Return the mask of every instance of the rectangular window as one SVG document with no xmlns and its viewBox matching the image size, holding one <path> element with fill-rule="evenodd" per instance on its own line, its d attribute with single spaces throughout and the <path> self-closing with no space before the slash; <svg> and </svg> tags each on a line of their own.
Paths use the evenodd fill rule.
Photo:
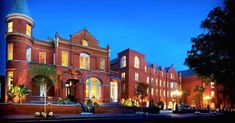
<svg viewBox="0 0 235 123">
<path fill-rule="evenodd" d="M 28 23 L 26 26 L 26 35 L 31 37 L 31 32 L 32 28 Z"/>
<path fill-rule="evenodd" d="M 174 79 L 174 74 L 171 73 L 170 76 L 171 79 Z"/>
<path fill-rule="evenodd" d="M 215 95 L 215 91 L 211 91 L 211 97 L 214 97 Z"/>
<path fill-rule="evenodd" d="M 62 51 L 62 66 L 67 67 L 68 65 L 68 51 Z"/>
<path fill-rule="evenodd" d="M 154 80 L 156 81 L 156 86 L 158 86 L 158 79 Z"/>
<path fill-rule="evenodd" d="M 161 81 L 160 79 L 159 85 L 161 88 Z"/>
<path fill-rule="evenodd" d="M 105 59 L 104 58 L 100 58 L 100 69 L 103 71 L 105 71 Z"/>
<path fill-rule="evenodd" d="M 158 96 L 158 89 L 156 89 L 156 96 Z"/>
<path fill-rule="evenodd" d="M 31 47 L 27 47 L 26 50 L 26 60 L 27 62 L 31 62 Z"/>
<path fill-rule="evenodd" d="M 159 95 L 161 98 L 162 94 L 161 92 L 162 92 L 161 88 L 159 91 Z"/>
<path fill-rule="evenodd" d="M 8 60 L 13 60 L 13 44 L 8 44 Z"/>
<path fill-rule="evenodd" d="M 166 97 L 166 91 L 164 89 L 163 93 L 163 97 Z"/>
<path fill-rule="evenodd" d="M 151 95 L 153 95 L 154 91 L 153 92 L 153 88 L 151 88 Z"/>
<path fill-rule="evenodd" d="M 8 83 L 8 89 L 12 89 L 11 88 L 13 85 L 13 71 L 9 71 L 11 72 L 8 72 L 8 81 L 7 79 Z"/>
<path fill-rule="evenodd" d="M 174 82 L 171 82 L 170 84 L 170 88 L 172 88 L 172 90 L 174 86 Z"/>
<path fill-rule="evenodd" d="M 144 70 L 145 68 L 145 72 L 147 72 L 147 67 L 145 65 Z"/>
<path fill-rule="evenodd" d="M 161 71 L 161 75 L 163 78 L 164 73 L 163 75 L 163 71 Z"/>
<path fill-rule="evenodd" d="M 46 52 L 39 52 L 39 63 L 44 64 L 46 64 Z"/>
<path fill-rule="evenodd" d="M 149 77 L 146 78 L 146 83 L 149 84 Z"/>
<path fill-rule="evenodd" d="M 211 88 L 214 88 L 215 87 L 215 83 L 213 82 L 209 83 L 211 84 Z"/>
<path fill-rule="evenodd" d="M 122 72 L 121 75 L 121 79 L 125 79 L 125 72 Z"/>
<path fill-rule="evenodd" d="M 135 81 L 139 81 L 139 73 L 135 73 Z"/>
<path fill-rule="evenodd" d="M 147 88 L 147 95 L 149 95 L 149 88 Z"/>
<path fill-rule="evenodd" d="M 164 80 L 163 87 L 166 87 L 166 82 Z"/>
<path fill-rule="evenodd" d="M 11 22 L 8 22 L 8 32 L 13 32 L 13 21 L 9 21 Z"/>
</svg>

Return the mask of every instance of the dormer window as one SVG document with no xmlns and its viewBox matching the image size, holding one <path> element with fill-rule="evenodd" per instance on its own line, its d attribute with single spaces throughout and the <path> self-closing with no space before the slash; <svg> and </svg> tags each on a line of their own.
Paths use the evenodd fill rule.
<svg viewBox="0 0 235 123">
<path fill-rule="evenodd" d="M 13 21 L 9 21 L 11 22 L 8 22 L 8 32 L 13 32 Z"/>
<path fill-rule="evenodd" d="M 31 31 L 32 27 L 28 24 L 26 24 L 26 35 L 31 37 Z"/>
<path fill-rule="evenodd" d="M 82 41 L 82 46 L 88 46 L 88 41 L 84 39 Z"/>
</svg>

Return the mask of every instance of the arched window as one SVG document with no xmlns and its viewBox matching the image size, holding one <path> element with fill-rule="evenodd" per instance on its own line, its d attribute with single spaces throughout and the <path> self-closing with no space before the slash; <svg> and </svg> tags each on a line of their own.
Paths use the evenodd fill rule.
<svg viewBox="0 0 235 123">
<path fill-rule="evenodd" d="M 120 68 L 126 67 L 126 56 L 122 56 L 121 60 L 120 61 Z"/>
<path fill-rule="evenodd" d="M 101 81 L 100 83 L 99 79 L 92 77 L 90 79 L 89 77 L 86 81 L 86 88 L 85 93 L 87 98 L 94 98 L 98 99 L 101 98 Z"/>
<path fill-rule="evenodd" d="M 90 56 L 88 54 L 84 53 L 80 53 L 80 69 L 90 69 Z"/>
<path fill-rule="evenodd" d="M 140 61 L 138 57 L 136 56 L 135 55 L 134 62 L 134 66 L 135 68 L 139 68 L 140 64 Z"/>
</svg>

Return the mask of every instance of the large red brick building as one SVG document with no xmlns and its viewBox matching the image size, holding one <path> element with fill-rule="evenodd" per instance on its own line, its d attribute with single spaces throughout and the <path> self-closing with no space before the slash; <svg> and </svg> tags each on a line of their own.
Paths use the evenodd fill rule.
<svg viewBox="0 0 235 123">
<path fill-rule="evenodd" d="M 29 100 L 39 99 L 45 95 L 43 84 L 37 85 L 32 81 L 38 75 L 30 76 L 29 72 L 30 68 L 36 65 L 44 65 L 55 66 L 57 75 L 57 79 L 47 94 L 48 96 L 65 98 L 69 95 L 75 97 L 75 101 L 85 101 L 89 98 L 98 102 L 118 102 L 118 80 L 111 76 L 110 69 L 109 52 L 110 48 L 107 44 L 107 47 L 103 48 L 98 45 L 98 41 L 85 29 L 82 30 L 70 36 L 70 39 L 64 39 L 57 33 L 55 34 L 55 38 L 51 40 L 39 40 L 33 37 L 33 30 L 35 23 L 29 11 L 25 0 L 15 0 L 12 8 L 6 18 L 7 30 L 6 36 L 7 48 L 6 82 L 5 87 L 5 100 L 6 102 L 8 97 L 7 93 L 13 85 L 24 84 L 32 91 L 29 96 Z M 46 76 L 50 79 L 50 75 Z"/>
<path fill-rule="evenodd" d="M 143 54 L 130 49 L 126 49 L 118 54 L 118 58 L 111 61 L 111 70 L 116 71 L 118 71 L 121 78 L 121 94 L 122 98 L 135 100 L 137 99 L 137 95 L 135 94 L 136 88 L 138 82 L 142 82 L 148 84 L 149 86 L 148 91 L 147 89 L 148 95 L 146 98 L 147 103 L 148 101 L 152 99 L 156 102 L 160 102 L 160 101 L 164 102 L 165 106 L 165 108 L 169 108 L 172 109 L 173 107 L 174 102 L 178 100 L 175 99 L 178 98 L 175 92 L 179 91 L 180 93 L 181 87 L 181 75 L 177 73 L 173 65 L 169 67 L 157 66 L 156 64 L 152 64 L 148 63 L 145 59 L 145 55 Z"/>
<path fill-rule="evenodd" d="M 142 82 L 148 84 L 148 95 L 145 99 L 146 103 L 153 99 L 156 103 L 162 101 L 165 105 L 164 109 L 172 109 L 175 102 L 180 101 L 183 92 L 187 90 L 192 93 L 185 100 L 186 103 L 194 107 L 197 107 L 197 103 L 193 98 L 194 89 L 197 85 L 202 86 L 205 88 L 203 95 L 205 101 L 201 104 L 205 106 L 209 104 L 212 108 L 216 106 L 216 102 L 211 101 L 217 99 L 221 107 L 229 104 L 228 98 L 229 97 L 220 92 L 224 90 L 223 86 L 214 86 L 213 83 L 203 84 L 199 77 L 195 73 L 188 71 L 177 72 L 173 65 L 167 67 L 159 66 L 155 64 L 148 63 L 145 58 L 145 55 L 134 50 L 128 49 L 118 53 L 118 57 L 110 62 L 110 47 L 108 46 L 103 48 L 99 46 L 98 41 L 85 29 L 82 30 L 70 36 L 70 39 L 65 39 L 60 36 L 59 33 L 56 33 L 54 39 L 46 40 L 39 40 L 33 37 L 33 30 L 35 23 L 28 9 L 26 0 L 15 0 L 12 9 L 9 13 L 6 18 L 7 31 L 6 35 L 7 53 L 6 76 L 5 83 L 0 85 L 4 87 L 4 94 L 5 102 L 9 101 L 7 93 L 12 86 L 22 84 L 27 86 L 32 91 L 26 100 L 27 101 L 39 101 L 45 96 L 65 98 L 69 96 L 73 96 L 76 102 L 81 101 L 85 102 L 88 98 L 100 103 L 117 102 L 124 99 L 136 100 L 137 96 L 135 93 L 137 83 Z M 41 75 L 36 75 L 32 76 L 30 73 L 30 68 L 42 65 L 53 66 L 56 70 L 56 80 L 52 82 L 54 83 L 47 93 L 45 93 L 44 84 L 35 84 L 34 79 Z M 43 76 L 51 80 L 51 75 Z"/>
</svg>

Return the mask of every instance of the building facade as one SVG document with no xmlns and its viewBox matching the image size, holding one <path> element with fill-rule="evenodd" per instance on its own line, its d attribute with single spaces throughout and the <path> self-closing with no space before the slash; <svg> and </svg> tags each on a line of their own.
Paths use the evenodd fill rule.
<svg viewBox="0 0 235 123">
<path fill-rule="evenodd" d="M 5 91 L 5 101 L 7 101 L 8 97 L 7 93 L 12 86 L 22 84 L 26 85 L 31 91 L 28 100 L 37 100 L 44 96 L 59 97 L 65 98 L 69 96 L 74 97 L 75 101 L 85 101 L 89 99 L 104 103 L 107 102 L 118 102 L 118 80 L 115 79 L 110 72 L 110 67 L 109 54 L 110 48 L 107 44 L 107 47 L 103 48 L 98 45 L 98 41 L 85 29 L 81 30 L 81 31 L 70 36 L 70 39 L 64 39 L 57 33 L 55 34 L 55 38 L 50 40 L 39 40 L 33 37 L 33 30 L 35 23 L 32 18 L 25 0 L 15 0 L 12 8 L 6 18 L 7 30 L 6 36 L 7 52 L 6 78 Z M 34 78 L 40 77 L 40 75 L 31 76 L 29 72 L 31 68 L 40 65 L 54 66 L 56 70 L 56 78 L 52 87 L 46 93 L 43 84 L 35 84 L 33 80 L 38 80 Z M 50 74 L 44 78 L 47 79 L 51 79 Z"/>
<path fill-rule="evenodd" d="M 178 72 L 182 74 L 182 90 L 187 92 L 189 94 L 185 95 L 182 95 L 183 100 L 182 101 L 192 107 L 203 108 L 208 108 L 213 109 L 218 108 L 222 109 L 225 108 L 229 108 L 230 104 L 230 100 L 229 95 L 225 93 L 226 89 L 223 85 L 219 85 L 213 82 L 203 82 L 200 78 L 194 71 L 190 70 L 187 70 Z M 201 94 L 199 92 L 197 88 L 200 87 L 203 89 L 203 90 Z"/>
<path fill-rule="evenodd" d="M 111 61 L 111 70 L 120 72 L 119 73 L 119 75 L 121 79 L 121 98 L 126 99 L 136 100 L 137 99 L 136 90 L 137 83 L 142 82 L 148 84 L 149 86 L 147 90 L 148 96 L 144 98 L 148 102 L 151 100 L 158 102 L 162 101 L 164 103 L 165 109 L 172 109 L 173 107 L 174 102 L 176 102 L 178 97 L 177 96 L 176 92 L 180 92 L 181 88 L 181 75 L 177 73 L 173 65 L 169 67 L 164 68 L 163 66 L 158 66 L 155 64 L 149 64 L 145 59 L 145 55 L 143 54 L 130 49 L 125 50 L 118 53 L 118 58 L 115 59 Z"/>
</svg>

